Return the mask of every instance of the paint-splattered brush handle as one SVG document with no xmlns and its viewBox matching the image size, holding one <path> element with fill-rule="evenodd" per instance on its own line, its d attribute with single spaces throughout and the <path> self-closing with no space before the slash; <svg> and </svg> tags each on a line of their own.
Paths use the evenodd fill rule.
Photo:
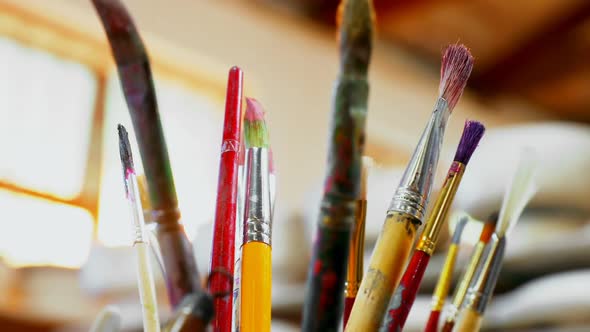
<svg viewBox="0 0 590 332">
<path fill-rule="evenodd" d="M 351 234 L 358 206 L 357 202 L 360 189 L 361 162 L 363 153 L 368 92 L 368 85 L 366 79 L 351 79 L 341 76 L 336 87 L 329 143 L 327 173 L 324 185 L 324 194 L 316 234 L 316 239 L 309 268 L 303 316 L 303 331 L 318 331 L 325 332 L 336 331 L 340 323 L 343 301 Z"/>
<path fill-rule="evenodd" d="M 368 271 L 364 276 L 345 330 L 353 332 L 370 331 L 377 331 L 380 326 L 393 291 L 400 281 L 405 266 L 410 254 L 417 230 L 421 222 L 412 215 L 396 212 L 389 212 L 368 265 Z"/>
<path fill-rule="evenodd" d="M 402 330 L 415 300 L 417 293 L 430 258 L 431 256 L 420 250 L 416 250 L 411 259 L 403 276 L 399 285 L 391 298 L 387 311 L 383 319 L 383 323 L 380 329 L 381 332 L 396 332 Z"/>
<path fill-rule="evenodd" d="M 304 306 L 304 318 L 301 331 L 317 331 L 336 332 L 340 323 L 343 304 L 344 290 L 351 232 L 350 227 L 340 227 L 320 222 L 316 235 L 311 263 L 307 278 L 307 290 Z M 331 218 L 324 208 L 320 221 Z M 351 201 L 347 209 L 354 210 L 357 202 Z"/>
</svg>

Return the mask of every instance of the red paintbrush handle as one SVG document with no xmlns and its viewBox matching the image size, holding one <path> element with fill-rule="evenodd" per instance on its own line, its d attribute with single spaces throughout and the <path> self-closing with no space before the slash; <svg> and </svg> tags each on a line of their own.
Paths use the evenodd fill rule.
<svg viewBox="0 0 590 332">
<path fill-rule="evenodd" d="M 380 330 L 381 331 L 397 332 L 402 330 L 415 299 L 422 279 L 430 258 L 424 251 L 416 250 L 413 255 L 411 260 L 403 276 L 399 285 L 391 299 Z"/>
<path fill-rule="evenodd" d="M 454 321 L 445 321 L 445 322 L 441 330 L 441 332 L 451 332 L 453 329 L 454 325 Z"/>
<path fill-rule="evenodd" d="M 345 297 L 344 307 L 343 322 L 345 328 L 347 323 L 356 297 Z"/>
<path fill-rule="evenodd" d="M 214 332 L 232 332 L 232 298 L 234 266 L 236 217 L 237 211 L 236 207 L 238 195 L 237 191 L 238 169 L 241 129 L 241 109 L 243 74 L 241 69 L 237 67 L 232 67 L 229 72 L 226 96 L 226 104 L 221 151 L 215 219 L 211 260 L 211 273 L 209 289 L 212 295 L 228 294 L 224 296 L 216 296 L 214 300 L 215 316 L 213 322 Z"/>
<path fill-rule="evenodd" d="M 430 312 L 430 315 L 424 330 L 424 332 L 437 332 L 439 319 L 440 317 L 440 311 L 436 310 Z"/>
</svg>

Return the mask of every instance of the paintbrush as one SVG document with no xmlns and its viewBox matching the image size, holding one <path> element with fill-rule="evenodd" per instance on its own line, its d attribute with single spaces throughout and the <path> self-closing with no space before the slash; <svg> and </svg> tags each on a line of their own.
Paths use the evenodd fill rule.
<svg viewBox="0 0 590 332">
<path fill-rule="evenodd" d="M 149 59 L 137 30 L 128 12 L 119 0 L 92 0 L 105 31 L 114 57 L 125 98 L 130 114 L 140 151 L 152 208 L 152 219 L 157 223 L 156 234 L 161 251 L 166 273 L 166 283 L 170 304 L 175 308 L 186 294 L 203 292 L 201 281 L 192 247 L 179 220 L 180 215 L 173 177 L 159 114 Z M 203 317 L 204 322 L 208 322 L 212 317 Z"/>
<path fill-rule="evenodd" d="M 467 266 L 454 293 L 453 300 L 448 308 L 445 322 L 440 332 L 451 332 L 453 328 L 469 286 L 475 274 L 485 248 L 493 233 L 498 219 L 498 212 L 493 212 L 488 218 L 483 228 L 479 239 L 474 248 Z"/>
<path fill-rule="evenodd" d="M 414 302 L 426 268 L 438 242 L 439 235 L 462 179 L 465 170 L 485 131 L 485 127 L 477 121 L 466 121 L 462 135 L 453 161 L 448 172 L 441 190 L 438 196 L 415 250 L 398 287 L 392 296 L 380 330 L 392 332 L 402 330 Z"/>
<path fill-rule="evenodd" d="M 441 272 L 432 297 L 431 311 L 424 332 L 437 332 L 440 314 L 442 310 L 451 286 L 452 277 L 459 249 L 462 233 L 469 219 L 469 216 L 462 216 L 456 225 L 453 234 Z"/>
<path fill-rule="evenodd" d="M 432 185 L 442 143 L 447 120 L 462 94 L 473 65 L 473 57 L 463 45 L 451 45 L 443 52 L 439 93 L 433 113 L 422 135 L 390 204 L 382 230 L 378 238 L 370 260 L 368 270 L 361 283 L 346 329 L 353 332 L 376 331 L 380 326 L 393 291 L 398 284 L 412 247 L 416 233 L 422 222 Z"/>
<path fill-rule="evenodd" d="M 341 322 L 345 281 L 351 234 L 355 219 L 360 188 L 361 159 L 364 149 L 367 104 L 369 87 L 367 77 L 371 55 L 374 25 L 374 12 L 371 0 L 344 0 L 340 3 L 339 12 L 340 73 L 337 80 L 334 94 L 326 173 L 324 187 L 311 259 L 308 270 L 303 312 L 302 330 L 308 332 L 312 331 L 333 332 L 337 330 Z"/>
<path fill-rule="evenodd" d="M 232 329 L 232 331 L 239 331 L 240 321 L 240 308 L 241 294 L 240 290 L 241 282 L 240 278 L 241 274 L 241 260 L 243 240 L 243 226 L 245 191 L 245 185 L 246 181 L 245 177 L 246 173 L 245 166 L 245 152 L 244 135 L 243 131 L 240 137 L 240 146 L 238 162 L 238 195 L 236 207 L 237 213 L 236 225 L 235 248 L 234 280 L 233 291 Z"/>
<path fill-rule="evenodd" d="M 103 308 L 94 320 L 89 332 L 119 332 L 121 328 L 121 315 L 120 311 L 116 306 L 108 305 Z"/>
<path fill-rule="evenodd" d="M 264 112 L 261 105 L 254 99 L 246 97 L 247 107 L 244 122 L 244 135 L 246 148 L 247 178 L 244 211 L 244 243 L 242 247 L 241 277 L 240 332 L 270 332 L 271 324 L 271 232 L 272 228 L 269 174 L 269 140 L 267 128 L 264 119 Z"/>
<path fill-rule="evenodd" d="M 207 324 L 200 318 L 214 315 L 214 309 L 213 304 L 210 300 L 209 296 L 205 293 L 187 295 L 175 310 L 163 329 L 164 332 L 203 332 L 207 331 Z"/>
<path fill-rule="evenodd" d="M 239 67 L 232 67 L 229 72 L 226 95 L 225 115 L 221 148 L 216 207 L 211 258 L 209 285 L 208 289 L 211 294 L 216 294 L 227 291 L 228 296 L 216 296 L 214 300 L 215 316 L 212 323 L 215 332 L 231 332 L 232 328 L 233 282 L 235 258 L 235 235 L 237 216 L 238 184 L 238 167 L 242 116 L 241 111 L 242 107 L 243 73 Z M 220 271 L 225 273 L 216 273 Z"/>
<path fill-rule="evenodd" d="M 144 331 L 149 332 L 160 332 L 160 327 L 154 280 L 149 253 L 147 236 L 145 230 L 145 224 L 143 214 L 143 209 L 141 205 L 139 189 L 134 167 L 132 154 L 127 132 L 125 128 L 119 124 L 118 129 L 120 157 L 123 170 L 126 197 L 129 202 L 133 218 L 135 237 L 133 245 L 137 254 L 137 268 L 138 286 L 142 307 L 143 323 Z"/>
<path fill-rule="evenodd" d="M 506 244 L 506 237 L 515 226 L 519 219 L 524 209 L 537 190 L 535 176 L 537 169 L 537 162 L 535 154 L 530 150 L 524 150 L 520 162 L 511 182 L 506 191 L 500 212 L 496 228 L 484 253 L 485 258 L 482 262 L 477 275 L 469 289 L 459 318 L 453 331 L 462 332 L 476 332 L 480 329 L 486 307 L 491 298 L 500 272 Z"/>
<path fill-rule="evenodd" d="M 364 269 L 363 258 L 364 254 L 365 232 L 365 226 L 367 206 L 367 188 L 368 172 L 373 163 L 373 159 L 364 155 L 362 159 L 361 182 L 356 219 L 351 238 L 350 251 L 348 260 L 347 277 L 345 292 L 344 312 L 343 321 L 345 327 L 350 313 L 354 303 L 363 274 Z"/>
</svg>

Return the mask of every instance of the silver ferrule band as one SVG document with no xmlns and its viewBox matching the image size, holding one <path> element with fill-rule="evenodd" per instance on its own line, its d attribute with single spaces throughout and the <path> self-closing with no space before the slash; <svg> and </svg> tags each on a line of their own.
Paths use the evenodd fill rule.
<svg viewBox="0 0 590 332">
<path fill-rule="evenodd" d="M 271 245 L 271 206 L 270 189 L 269 172 L 268 168 L 269 164 L 269 154 L 267 148 L 261 148 L 256 147 L 247 149 L 246 161 L 248 173 L 246 177 L 246 190 L 244 204 L 245 219 L 244 228 L 244 244 L 250 242 L 262 242 Z"/>
<path fill-rule="evenodd" d="M 482 261 L 475 278 L 466 296 L 465 303 L 465 307 L 472 308 L 478 312 L 483 313 L 491 296 L 499 274 L 504 252 L 505 244 L 504 238 L 500 238 L 494 233 L 482 256 L 484 258 Z"/>
<path fill-rule="evenodd" d="M 388 211 L 393 211 L 410 214 L 421 220 L 425 213 L 438 162 L 440 152 L 447 121 L 450 114 L 447 101 L 442 98 L 438 98 L 432 115 L 415 149 L 389 207 Z"/>
</svg>

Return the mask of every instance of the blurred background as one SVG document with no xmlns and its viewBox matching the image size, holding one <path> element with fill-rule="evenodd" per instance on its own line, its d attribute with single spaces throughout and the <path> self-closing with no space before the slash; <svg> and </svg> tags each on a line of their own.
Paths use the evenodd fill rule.
<svg viewBox="0 0 590 332">
<path fill-rule="evenodd" d="M 590 331 L 590 227 L 587 221 L 590 214 L 590 178 L 586 173 L 590 163 L 590 88 L 590 2 L 583 0 L 549 0 L 525 1 L 479 0 L 418 1 L 375 0 L 378 29 L 371 67 L 367 154 L 378 162 L 369 182 L 369 212 L 367 224 L 367 255 L 375 240 L 389 200 L 433 106 L 437 93 L 441 52 L 447 44 L 459 41 L 469 47 L 476 59 L 473 75 L 448 127 L 439 171 L 444 172 L 454 152 L 465 118 L 483 121 L 489 130 L 466 175 L 455 207 L 481 220 L 498 205 L 519 146 L 532 146 L 539 150 L 543 164 L 542 187 L 511 240 L 497 295 L 484 328 L 490 331 Z M 121 179 L 115 124 L 131 124 L 106 39 L 89 0 L 0 0 L 0 149 L 0 323 L 0 331 L 86 331 L 96 314 L 106 303 L 120 306 L 125 331 L 139 331 L 141 319 L 133 262 L 131 227 Z M 245 71 L 245 95 L 256 97 L 266 108 L 278 177 L 278 193 L 273 240 L 273 331 L 297 331 L 308 259 L 313 226 L 323 174 L 332 89 L 338 70 L 335 17 L 338 0 L 124 0 L 150 52 L 160 108 L 187 234 L 192 239 L 201 272 L 208 269 L 227 72 L 235 64 Z M 428 311 L 428 302 L 442 258 L 435 257 L 406 330 L 421 331 Z M 482 224 L 474 222 L 468 243 L 460 258 L 465 260 Z M 170 314 L 163 286 L 158 274 L 162 317 Z"/>
</svg>

